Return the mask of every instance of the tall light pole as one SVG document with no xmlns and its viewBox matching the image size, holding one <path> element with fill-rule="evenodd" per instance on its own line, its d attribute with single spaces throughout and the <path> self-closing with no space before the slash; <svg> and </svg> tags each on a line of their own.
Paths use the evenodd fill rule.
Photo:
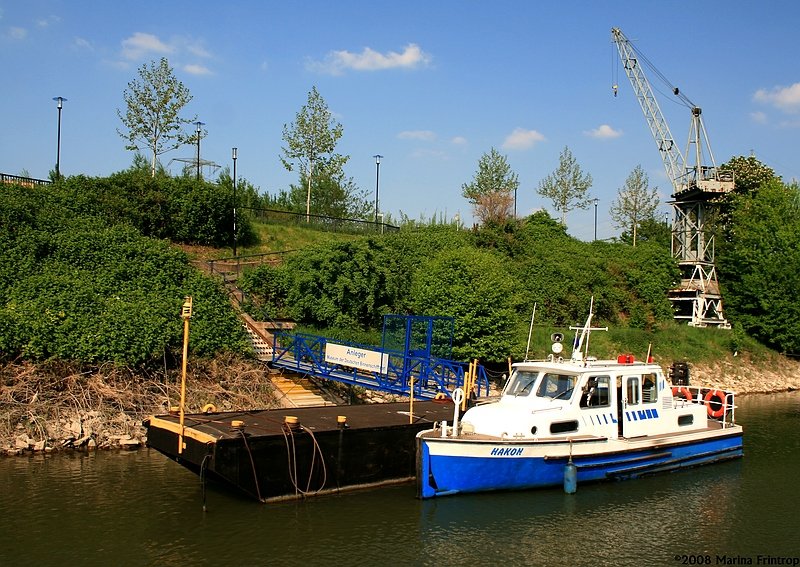
<svg viewBox="0 0 800 567">
<path fill-rule="evenodd" d="M 594 241 L 598 240 L 597 239 L 597 210 L 599 198 L 595 198 L 593 199 L 594 209 Z"/>
<path fill-rule="evenodd" d="M 514 218 L 516 221 L 517 215 L 517 189 L 518 189 L 515 185 L 514 192 Z"/>
<path fill-rule="evenodd" d="M 236 256 L 237 254 L 237 245 L 236 222 L 236 172 L 237 148 L 233 146 L 232 150 L 233 170 L 233 255 Z"/>
<path fill-rule="evenodd" d="M 375 219 L 376 229 L 378 224 L 379 190 L 379 173 L 380 161 L 383 156 L 379 154 L 373 156 L 376 161 L 376 179 L 375 202 Z"/>
<path fill-rule="evenodd" d="M 205 123 L 199 121 L 195 122 L 196 127 L 197 143 L 197 171 L 196 175 L 198 181 L 201 177 L 200 154 L 200 143 L 202 131 L 202 127 Z"/>
<path fill-rule="evenodd" d="M 63 104 L 67 99 L 59 96 L 52 99 L 57 102 L 58 119 L 57 134 L 57 157 L 55 169 L 55 174 L 56 180 L 60 179 L 60 152 L 61 130 L 61 117 Z"/>
</svg>

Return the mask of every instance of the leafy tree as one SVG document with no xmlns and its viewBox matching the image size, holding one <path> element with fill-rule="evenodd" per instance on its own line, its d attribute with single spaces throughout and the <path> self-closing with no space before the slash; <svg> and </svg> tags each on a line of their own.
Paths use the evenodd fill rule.
<svg viewBox="0 0 800 567">
<path fill-rule="evenodd" d="M 789 186 L 775 180 L 762 185 L 755 193 L 737 195 L 733 199 L 731 239 L 721 246 L 716 259 L 728 313 L 733 321 L 740 323 L 747 333 L 764 343 L 790 354 L 800 354 L 800 304 L 796 296 L 800 283 L 800 188 L 795 184 Z"/>
<path fill-rule="evenodd" d="M 736 156 L 720 166 L 720 171 L 730 171 L 734 173 L 735 191 L 738 193 L 749 193 L 758 189 L 763 184 L 775 180 L 780 181 L 780 177 L 776 175 L 773 169 L 760 162 L 754 155 L 749 156 Z"/>
<path fill-rule="evenodd" d="M 139 78 L 129 82 L 123 96 L 126 104 L 126 110 L 124 114 L 117 108 L 117 114 L 127 131 L 117 130 L 118 134 L 129 142 L 125 149 L 136 150 L 146 149 L 152 154 L 151 165 L 151 175 L 155 177 L 156 171 L 157 156 L 177 148 L 192 138 L 182 130 L 183 125 L 193 122 L 196 118 L 181 118 L 180 113 L 192 98 L 188 89 L 175 76 L 166 58 L 161 58 L 159 63 L 152 61 L 139 67 Z"/>
<path fill-rule="evenodd" d="M 731 241 L 734 228 L 731 217 L 734 206 L 735 206 L 733 196 L 754 193 L 764 184 L 774 181 L 781 181 L 780 176 L 776 175 L 773 169 L 767 166 L 752 156 L 736 156 L 720 166 L 720 170 L 733 172 L 735 185 L 733 193 L 725 198 L 720 200 L 717 207 L 707 208 L 705 221 L 708 232 L 716 236 L 716 241 L 723 240 Z"/>
<path fill-rule="evenodd" d="M 627 178 L 624 186 L 618 190 L 617 198 L 613 201 L 610 210 L 610 215 L 617 228 L 630 230 L 632 234 L 632 245 L 636 247 L 637 237 L 637 230 L 644 220 L 653 220 L 659 204 L 659 199 L 657 193 L 657 188 L 650 188 L 648 177 L 640 165 L 637 165 Z"/>
<path fill-rule="evenodd" d="M 478 357 L 483 361 L 498 362 L 504 360 L 511 351 L 514 338 L 514 302 L 516 297 L 514 281 L 507 272 L 502 258 L 487 251 L 461 248 L 442 250 L 415 272 L 412 284 L 411 294 L 415 314 L 451 316 L 455 319 L 453 346 L 453 358 L 460 361 Z"/>
<path fill-rule="evenodd" d="M 484 223 L 501 223 L 512 216 L 512 205 L 515 205 L 514 196 L 519 186 L 519 182 L 517 174 L 513 172 L 505 157 L 492 147 L 489 152 L 482 155 L 478 163 L 478 169 L 474 176 L 473 181 L 462 185 L 462 195 L 471 202 L 479 219 Z"/>
<path fill-rule="evenodd" d="M 559 166 L 555 171 L 540 182 L 537 192 L 542 196 L 552 200 L 555 210 L 561 214 L 561 224 L 566 226 L 566 214 L 576 208 L 587 209 L 591 201 L 588 195 L 588 190 L 592 184 L 592 178 L 590 174 L 585 175 L 569 149 L 566 145 L 559 158 Z"/>
<path fill-rule="evenodd" d="M 670 250 L 671 242 L 671 227 L 668 220 L 651 217 L 640 222 L 636 235 L 636 242 L 640 244 L 646 242 L 652 242 L 657 244 L 667 250 Z M 619 241 L 628 245 L 633 245 L 633 232 L 625 230 L 620 234 Z"/>
<path fill-rule="evenodd" d="M 334 153 L 336 144 L 343 134 L 342 126 L 332 116 L 325 101 L 318 92 L 315 86 L 308 94 L 307 102 L 296 115 L 295 122 L 290 126 L 284 125 L 282 138 L 286 143 L 281 160 L 287 170 L 292 171 L 296 162 L 305 174 L 306 196 L 306 216 L 311 214 L 311 192 L 316 166 L 329 171 L 333 175 L 340 170 L 348 158 Z"/>
<path fill-rule="evenodd" d="M 391 271 L 387 262 L 383 261 L 383 245 L 376 240 L 366 239 L 349 242 L 339 242 L 304 250 L 302 254 L 291 255 L 278 267 L 263 266 L 247 274 L 241 285 L 247 291 L 255 291 L 269 301 L 270 305 L 266 310 L 272 317 L 286 315 L 308 324 L 325 327 L 351 327 L 364 328 L 378 325 L 383 314 L 388 312 L 395 299 L 391 294 L 394 287 L 386 284 L 387 273 Z"/>
<path fill-rule="evenodd" d="M 367 191 L 360 188 L 356 185 L 352 178 L 347 178 L 340 169 L 331 170 L 326 168 L 318 168 L 312 183 L 312 191 L 316 196 L 310 208 L 310 213 L 320 215 L 341 218 L 363 219 L 368 217 L 374 206 L 367 200 Z M 306 203 L 308 182 L 305 172 L 301 172 L 299 185 L 292 185 L 288 194 L 289 205 L 291 210 L 302 211 Z"/>
</svg>

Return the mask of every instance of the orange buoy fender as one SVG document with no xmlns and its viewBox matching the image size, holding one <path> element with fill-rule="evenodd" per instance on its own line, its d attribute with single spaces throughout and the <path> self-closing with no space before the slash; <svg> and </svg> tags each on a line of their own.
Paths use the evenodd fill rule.
<svg viewBox="0 0 800 567">
<path fill-rule="evenodd" d="M 726 396 L 724 392 L 720 390 L 711 390 L 703 397 L 707 407 L 708 415 L 713 418 L 720 418 L 725 414 Z M 719 404 L 716 410 L 711 404 Z"/>
<path fill-rule="evenodd" d="M 681 395 L 688 401 L 693 401 L 693 395 L 690 390 L 686 387 L 672 387 L 672 393 L 673 397 L 678 397 Z"/>
</svg>

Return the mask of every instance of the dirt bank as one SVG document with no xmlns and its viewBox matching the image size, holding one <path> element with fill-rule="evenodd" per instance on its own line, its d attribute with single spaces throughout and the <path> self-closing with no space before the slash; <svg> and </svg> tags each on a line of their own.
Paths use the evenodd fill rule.
<svg viewBox="0 0 800 567">
<path fill-rule="evenodd" d="M 150 415 L 166 413 L 180 402 L 180 371 L 150 374 L 116 368 L 82 369 L 61 365 L 8 364 L 0 368 L 0 454 L 18 455 L 33 451 L 49 452 L 66 449 L 136 448 L 146 443 L 146 431 L 141 423 Z M 186 412 L 200 412 L 206 404 L 214 404 L 219 410 L 233 411 L 257 407 L 266 408 L 280 406 L 275 398 L 267 370 L 263 365 L 241 360 L 221 359 L 192 363 L 187 371 Z"/>
<path fill-rule="evenodd" d="M 728 389 L 740 394 L 748 394 L 777 392 L 800 389 L 800 362 L 782 358 L 778 362 L 762 363 L 755 362 L 746 357 L 730 356 L 715 363 L 689 364 L 691 384 Z"/>
</svg>

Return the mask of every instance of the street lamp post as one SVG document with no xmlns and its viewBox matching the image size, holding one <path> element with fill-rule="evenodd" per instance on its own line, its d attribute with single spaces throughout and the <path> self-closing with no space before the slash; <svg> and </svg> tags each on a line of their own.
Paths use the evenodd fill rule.
<svg viewBox="0 0 800 567">
<path fill-rule="evenodd" d="M 237 254 L 237 244 L 236 221 L 237 220 L 236 213 L 236 185 L 237 181 L 236 176 L 237 147 L 232 148 L 233 172 L 233 255 L 236 256 Z"/>
<path fill-rule="evenodd" d="M 198 181 L 201 177 L 200 152 L 200 143 L 202 131 L 202 127 L 205 123 L 199 121 L 195 122 L 196 127 L 197 143 L 197 164 L 196 175 Z"/>
<path fill-rule="evenodd" d="M 379 195 L 379 171 L 380 161 L 383 156 L 379 154 L 373 156 L 376 161 L 376 179 L 375 202 L 375 223 L 377 228 L 378 219 Z"/>
<path fill-rule="evenodd" d="M 598 240 L 597 239 L 597 210 L 599 198 L 595 198 L 593 199 L 594 209 L 594 241 Z"/>
<path fill-rule="evenodd" d="M 59 96 L 52 99 L 57 102 L 58 119 L 57 134 L 57 156 L 55 170 L 55 174 L 56 180 L 60 179 L 60 151 L 61 129 L 61 117 L 63 104 L 67 99 Z"/>
</svg>

